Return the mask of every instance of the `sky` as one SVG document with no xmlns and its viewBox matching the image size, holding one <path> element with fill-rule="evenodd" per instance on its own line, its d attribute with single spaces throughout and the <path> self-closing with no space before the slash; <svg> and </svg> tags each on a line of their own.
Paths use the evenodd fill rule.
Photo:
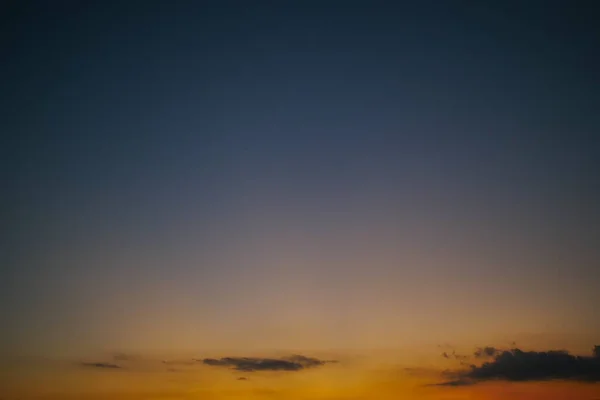
<svg viewBox="0 0 600 400">
<path fill-rule="evenodd" d="M 233 397 L 307 399 L 437 398 L 450 399 L 600 399 L 600 364 L 591 351 L 600 341 L 600 112 L 599 5 L 587 0 L 423 1 L 25 1 L 10 0 L 1 6 L 0 120 L 1 224 L 0 258 L 0 378 L 10 383 L 2 399 L 217 399 Z M 522 361 L 547 375 L 519 369 Z M 494 349 L 481 356 L 478 347 Z"/>
</svg>

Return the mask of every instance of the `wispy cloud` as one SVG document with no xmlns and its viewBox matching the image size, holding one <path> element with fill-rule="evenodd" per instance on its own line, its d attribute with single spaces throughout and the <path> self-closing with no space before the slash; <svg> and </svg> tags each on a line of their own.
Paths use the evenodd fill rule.
<svg viewBox="0 0 600 400">
<path fill-rule="evenodd" d="M 447 359 L 452 359 L 460 361 L 464 361 L 470 358 L 468 357 L 470 356 L 458 354 L 453 350 L 452 352 L 444 352 L 440 355 L 443 355 L 441 356 Z"/>
</svg>

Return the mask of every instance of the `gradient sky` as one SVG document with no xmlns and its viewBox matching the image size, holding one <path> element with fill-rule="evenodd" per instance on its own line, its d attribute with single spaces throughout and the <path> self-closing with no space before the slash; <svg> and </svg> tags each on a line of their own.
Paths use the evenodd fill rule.
<svg viewBox="0 0 600 400">
<path fill-rule="evenodd" d="M 146 354 L 196 352 L 322 351 L 355 352 L 382 350 L 393 360 L 398 349 L 411 349 L 410 361 L 438 353 L 437 344 L 450 343 L 460 349 L 489 344 L 503 346 L 513 341 L 541 350 L 553 347 L 585 352 L 600 339 L 600 103 L 598 6 L 592 1 L 256 1 L 238 2 L 216 1 L 12 1 L 2 4 L 1 108 L 2 232 L 0 283 L 0 351 L 15 356 L 79 358 L 116 350 Z"/>
</svg>

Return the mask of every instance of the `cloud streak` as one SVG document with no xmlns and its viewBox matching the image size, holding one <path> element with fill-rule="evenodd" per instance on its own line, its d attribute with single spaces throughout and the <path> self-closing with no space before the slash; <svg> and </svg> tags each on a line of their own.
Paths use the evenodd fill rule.
<svg viewBox="0 0 600 400">
<path fill-rule="evenodd" d="M 218 359 L 210 358 L 203 359 L 202 362 L 206 365 L 217 367 L 228 367 L 238 371 L 248 372 L 263 371 L 299 371 L 304 369 L 317 367 L 333 361 L 325 361 L 315 358 L 298 355 L 292 355 L 292 356 L 278 359 L 274 358 L 244 357 L 226 357 Z"/>
<path fill-rule="evenodd" d="M 122 368 L 119 365 L 110 363 L 100 363 L 102 362 L 92 363 L 84 362 L 80 364 L 85 367 L 95 368 L 112 369 L 118 369 Z"/>
</svg>

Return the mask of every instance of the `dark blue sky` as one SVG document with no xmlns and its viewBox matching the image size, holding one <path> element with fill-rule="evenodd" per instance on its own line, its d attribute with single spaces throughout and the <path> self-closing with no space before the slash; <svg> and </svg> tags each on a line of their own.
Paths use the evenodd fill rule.
<svg viewBox="0 0 600 400">
<path fill-rule="evenodd" d="M 126 304 L 133 292 L 151 296 L 149 286 L 171 293 L 192 293 L 180 301 L 191 314 L 199 292 L 209 297 L 234 286 L 238 295 L 227 296 L 218 312 L 239 315 L 244 298 L 272 299 L 260 289 L 238 288 L 240 279 L 260 287 L 295 287 L 295 282 L 273 277 L 285 258 L 298 261 L 284 275 L 305 275 L 311 289 L 339 284 L 314 307 L 331 306 L 331 313 L 353 314 L 338 305 L 371 270 L 382 272 L 373 289 L 386 280 L 417 281 L 424 287 L 443 277 L 454 277 L 455 289 L 467 294 L 474 285 L 503 293 L 515 283 L 518 301 L 532 296 L 541 304 L 560 290 L 573 299 L 567 306 L 584 309 L 579 320 L 542 318 L 538 329 L 583 329 L 592 300 L 598 304 L 600 227 L 600 101 L 598 7 L 593 1 L 246 2 L 140 1 L 113 2 L 13 1 L 3 6 L 0 104 L 2 108 L 2 210 L 6 237 L 1 274 L 2 307 L 15 336 L 43 327 L 40 314 L 62 315 L 64 326 L 83 326 L 86 312 L 97 313 L 98 326 L 107 322 L 103 305 L 89 302 L 90 291 Z M 459 301 L 477 302 L 475 293 Z M 109 343 L 131 340 L 109 336 Z"/>
</svg>

